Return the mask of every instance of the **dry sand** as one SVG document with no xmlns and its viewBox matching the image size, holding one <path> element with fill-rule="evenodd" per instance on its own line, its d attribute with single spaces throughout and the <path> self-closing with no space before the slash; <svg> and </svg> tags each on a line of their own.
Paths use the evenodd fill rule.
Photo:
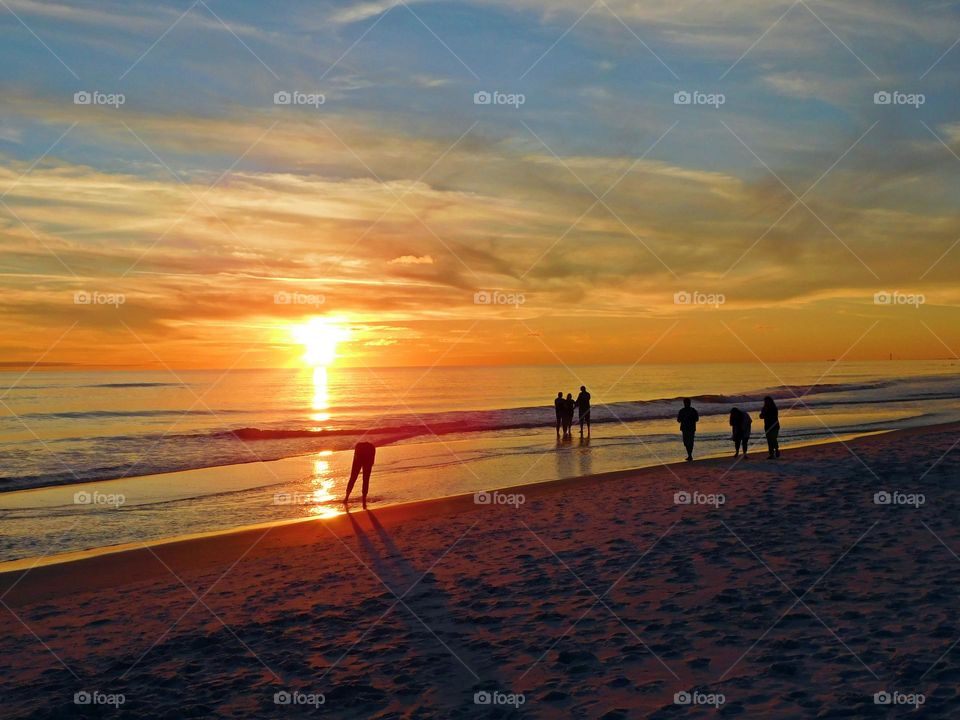
<svg viewBox="0 0 960 720">
<path fill-rule="evenodd" d="M 913 711 L 913 705 L 875 705 L 874 692 L 897 693 L 894 703 L 924 701 L 912 717 L 959 717 L 960 563 L 957 424 L 895 433 L 789 451 L 777 462 L 758 453 L 745 462 L 709 460 L 522 488 L 524 504 L 476 506 L 471 496 L 399 506 L 329 520 L 268 527 L 92 557 L 0 575 L 0 699 L 3 717 L 512 717 L 892 717 Z M 675 504 L 677 491 L 726 495 L 722 506 Z M 875 492 L 895 492 L 924 495 L 922 506 L 874 503 Z M 74 695 L 87 691 L 96 702 L 121 705 L 76 705 Z M 699 691 L 691 705 L 677 704 L 676 693 Z M 291 693 L 293 704 L 275 704 L 276 692 Z"/>
</svg>

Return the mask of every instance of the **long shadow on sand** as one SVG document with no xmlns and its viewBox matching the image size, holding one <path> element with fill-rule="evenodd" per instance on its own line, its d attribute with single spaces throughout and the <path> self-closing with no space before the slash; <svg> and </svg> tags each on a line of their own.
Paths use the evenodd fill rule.
<svg viewBox="0 0 960 720">
<path fill-rule="evenodd" d="M 472 701 L 472 694 L 481 681 L 477 668 L 482 665 L 463 646 L 466 640 L 453 619 L 450 610 L 450 599 L 440 586 L 432 571 L 434 566 L 419 571 L 408 561 L 403 550 L 396 545 L 373 511 L 368 510 L 360 518 L 369 520 L 369 527 L 373 529 L 373 535 L 369 534 L 363 523 L 352 514 L 348 515 L 366 562 L 394 598 L 382 618 L 393 613 L 404 623 L 409 635 L 430 635 L 423 639 L 423 646 L 428 649 L 432 642 L 439 652 L 431 652 L 429 658 L 421 658 L 425 670 L 430 669 L 429 675 L 437 676 L 436 669 L 437 656 L 450 661 L 450 672 L 431 688 L 420 688 L 421 692 L 432 690 L 437 696 L 438 704 L 463 707 Z M 442 562 L 442 555 L 434 563 Z"/>
</svg>

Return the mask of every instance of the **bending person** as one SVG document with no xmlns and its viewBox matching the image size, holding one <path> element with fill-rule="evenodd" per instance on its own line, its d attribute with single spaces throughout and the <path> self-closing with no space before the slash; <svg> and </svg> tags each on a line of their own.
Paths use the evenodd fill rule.
<svg viewBox="0 0 960 720">
<path fill-rule="evenodd" d="M 370 476 L 375 461 L 376 449 L 374 445 L 368 442 L 360 442 L 355 445 L 353 461 L 350 478 L 347 487 L 343 504 L 347 504 L 359 474 L 363 472 L 362 495 L 362 507 L 366 510 Z"/>
</svg>

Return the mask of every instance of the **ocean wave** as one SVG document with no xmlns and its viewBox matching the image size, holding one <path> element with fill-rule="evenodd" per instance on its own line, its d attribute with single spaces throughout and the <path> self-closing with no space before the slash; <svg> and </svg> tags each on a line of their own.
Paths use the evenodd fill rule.
<svg viewBox="0 0 960 720">
<path fill-rule="evenodd" d="M 162 387 L 187 387 L 186 384 L 178 382 L 120 382 L 116 383 L 103 383 L 79 386 L 77 387 L 98 388 L 139 388 Z"/>
<path fill-rule="evenodd" d="M 363 437 L 380 446 L 411 440 L 416 441 L 480 433 L 552 432 L 555 420 L 550 397 L 540 406 L 475 411 L 401 412 L 390 415 L 346 415 L 330 410 L 331 421 L 312 423 L 303 409 L 291 408 L 286 418 L 256 426 L 250 424 L 251 410 L 194 410 L 190 413 L 222 417 L 212 428 L 185 428 L 177 432 L 158 432 L 158 423 L 123 423 L 123 434 L 93 436 L 91 423 L 70 424 L 86 433 L 82 438 L 68 433 L 28 448 L 29 441 L 0 442 L 0 491 L 61 484 L 279 459 L 324 450 L 348 450 Z M 768 387 L 735 394 L 701 393 L 690 398 L 703 417 L 720 417 L 736 406 L 755 414 L 765 395 L 773 396 L 785 411 L 793 407 L 820 409 L 848 405 L 916 403 L 960 397 L 957 377 L 942 377 L 824 383 Z M 604 435 L 617 435 L 616 425 L 632 425 L 626 433 L 673 433 L 681 397 L 663 397 L 594 405 L 591 409 L 591 424 L 615 428 Z M 184 410 L 91 410 L 40 414 L 34 416 L 77 420 L 180 416 Z M 55 456 L 70 454 L 70 468 L 64 466 Z M 635 423 L 647 423 L 647 428 L 638 428 Z M 50 458 L 51 445 L 57 454 Z"/>
<path fill-rule="evenodd" d="M 302 427 L 244 427 L 216 434 L 220 436 L 231 435 L 243 441 L 258 441 L 331 438 L 361 435 L 374 437 L 391 434 L 406 438 L 422 435 L 440 435 L 535 429 L 554 426 L 555 419 L 551 404 L 542 406 L 482 411 L 457 411 L 440 413 L 408 414 L 382 419 L 365 427 L 308 428 Z M 702 415 L 719 415 L 738 405 L 760 404 L 765 394 L 787 404 L 799 399 L 805 402 L 812 395 L 876 389 L 890 385 L 886 380 L 866 383 L 824 383 L 809 385 L 795 385 L 764 388 L 753 392 L 729 395 L 719 394 L 703 394 L 690 396 L 692 403 L 699 407 Z M 592 405 L 591 424 L 619 423 L 674 418 L 683 397 L 672 397 Z"/>
<path fill-rule="evenodd" d="M 20 417 L 30 419 L 100 419 L 166 417 L 176 417 L 192 415 L 206 415 L 217 416 L 244 412 L 232 410 L 219 410 L 215 411 L 207 409 L 193 410 L 172 409 L 168 410 L 155 409 L 151 410 L 100 410 L 24 413 Z"/>
</svg>

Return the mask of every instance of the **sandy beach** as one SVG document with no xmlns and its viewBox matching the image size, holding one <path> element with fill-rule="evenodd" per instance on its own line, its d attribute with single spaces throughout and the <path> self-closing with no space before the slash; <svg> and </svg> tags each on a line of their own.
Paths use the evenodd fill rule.
<svg viewBox="0 0 960 720">
<path fill-rule="evenodd" d="M 470 496 L 401 505 L 329 519 L 263 527 L 42 565 L 0 575 L 0 685 L 5 717 L 127 716 L 132 717 L 548 717 L 890 717 L 918 709 L 921 717 L 955 717 L 958 709 L 960 541 L 956 525 L 959 425 L 944 425 L 786 451 L 780 461 L 715 459 L 504 490 L 482 505 Z"/>
</svg>

